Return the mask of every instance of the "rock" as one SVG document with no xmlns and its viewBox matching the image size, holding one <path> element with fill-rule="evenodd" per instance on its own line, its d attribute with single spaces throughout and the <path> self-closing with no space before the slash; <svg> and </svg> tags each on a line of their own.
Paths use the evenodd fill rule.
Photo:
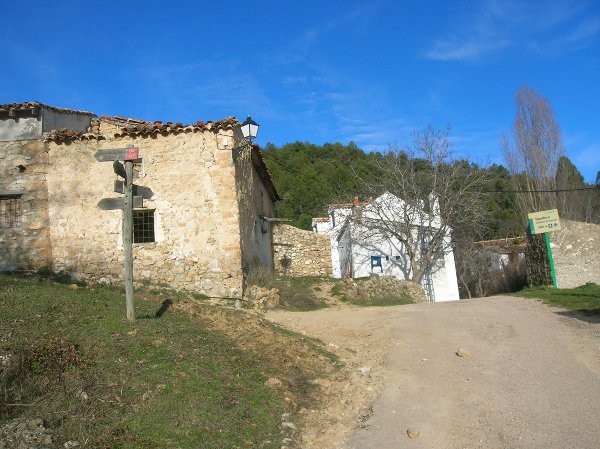
<svg viewBox="0 0 600 449">
<path fill-rule="evenodd" d="M 71 449 L 75 447 L 79 446 L 79 442 L 75 441 L 68 441 L 64 443 L 63 447 L 66 449 Z"/>
<path fill-rule="evenodd" d="M 87 393 L 83 390 L 79 390 L 76 394 L 76 395 L 81 401 L 85 401 L 89 398 Z"/>
<path fill-rule="evenodd" d="M 251 285 L 245 290 L 243 299 L 251 304 L 254 308 L 265 309 L 272 309 L 278 307 L 280 300 L 279 292 L 277 288 L 270 289 L 255 285 Z"/>
<path fill-rule="evenodd" d="M 105 277 L 100 277 L 102 278 L 98 279 L 98 284 L 106 286 L 110 285 L 111 283 L 110 279 L 109 279 Z"/>
<path fill-rule="evenodd" d="M 371 368 L 369 367 L 361 367 L 360 369 L 359 367 L 359 372 L 364 375 L 368 374 L 370 372 Z"/>
<path fill-rule="evenodd" d="M 294 423 L 289 421 L 286 421 L 281 423 L 281 428 L 286 429 L 296 430 L 297 428 Z"/>
<path fill-rule="evenodd" d="M 277 378 L 271 377 L 273 378 L 269 378 L 265 383 L 265 387 L 266 386 L 273 389 L 277 389 L 281 388 L 283 384 L 282 381 Z"/>
<path fill-rule="evenodd" d="M 326 379 L 317 378 L 310 382 L 312 383 L 312 384 L 320 386 L 324 388 L 330 387 L 332 382 Z"/>
<path fill-rule="evenodd" d="M 459 357 L 467 357 L 471 355 L 472 354 L 468 351 L 462 348 L 459 348 L 456 354 Z"/>
<path fill-rule="evenodd" d="M 39 427 L 43 426 L 43 422 L 41 419 L 37 418 L 33 419 L 32 419 L 27 422 L 27 428 L 30 430 L 34 430 Z"/>
<path fill-rule="evenodd" d="M 416 439 L 420 437 L 420 432 L 418 429 L 414 428 L 408 428 L 407 430 L 407 434 L 410 439 Z"/>
</svg>

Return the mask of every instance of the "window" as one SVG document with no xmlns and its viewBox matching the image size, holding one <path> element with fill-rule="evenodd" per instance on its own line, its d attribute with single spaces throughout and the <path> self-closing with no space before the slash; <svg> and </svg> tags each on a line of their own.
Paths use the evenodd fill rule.
<svg viewBox="0 0 600 449">
<path fill-rule="evenodd" d="M 20 196 L 8 196 L 0 197 L 0 229 L 16 228 L 21 226 L 21 217 L 22 213 L 21 206 L 21 197 Z"/>
<path fill-rule="evenodd" d="M 382 263 L 382 259 L 381 256 L 371 256 L 371 272 L 373 273 L 375 269 L 375 268 L 379 268 L 380 272 L 383 273 Z"/>
<path fill-rule="evenodd" d="M 146 243 L 155 242 L 154 221 L 154 210 L 133 210 L 133 243 Z"/>
</svg>

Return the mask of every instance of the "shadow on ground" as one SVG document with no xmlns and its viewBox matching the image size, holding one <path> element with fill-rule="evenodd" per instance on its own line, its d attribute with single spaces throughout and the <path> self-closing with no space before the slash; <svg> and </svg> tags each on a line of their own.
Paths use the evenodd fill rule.
<svg viewBox="0 0 600 449">
<path fill-rule="evenodd" d="M 560 315 L 571 318 L 573 318 L 593 324 L 600 324 L 600 308 L 596 309 L 590 310 L 578 310 L 564 311 L 560 311 L 554 312 Z"/>
</svg>

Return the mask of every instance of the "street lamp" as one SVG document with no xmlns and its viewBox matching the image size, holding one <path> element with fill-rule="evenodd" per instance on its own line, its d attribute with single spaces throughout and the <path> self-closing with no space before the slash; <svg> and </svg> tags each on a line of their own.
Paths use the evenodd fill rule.
<svg viewBox="0 0 600 449">
<path fill-rule="evenodd" d="M 252 141 L 257 135 L 259 126 L 256 122 L 254 122 L 249 115 L 246 120 L 242 123 L 241 128 L 242 134 L 248 141 Z"/>
</svg>

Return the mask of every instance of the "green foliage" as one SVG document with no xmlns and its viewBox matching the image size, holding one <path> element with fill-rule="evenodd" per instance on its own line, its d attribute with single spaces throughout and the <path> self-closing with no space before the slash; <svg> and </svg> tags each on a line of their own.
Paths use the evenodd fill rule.
<svg viewBox="0 0 600 449">
<path fill-rule="evenodd" d="M 326 214 L 328 203 L 350 203 L 356 195 L 365 200 L 366 191 L 365 182 L 380 188 L 382 194 L 387 187 L 376 167 L 385 165 L 385 158 L 398 158 L 401 163 L 409 163 L 410 159 L 406 153 L 401 151 L 397 154 L 365 153 L 352 142 L 347 145 L 337 143 L 333 144 L 315 145 L 307 142 L 296 142 L 277 147 L 272 144 L 267 144 L 264 149 L 265 159 L 278 190 L 283 199 L 277 205 L 277 212 L 279 217 L 291 219 L 293 225 L 302 229 L 310 229 L 312 217 Z M 480 238 L 490 239 L 523 234 L 523 225 L 519 220 L 516 207 L 515 194 L 511 192 L 510 175 L 505 167 L 495 164 L 486 169 L 465 161 L 455 162 L 466 174 L 471 171 L 485 170 L 489 190 L 496 192 L 507 192 L 488 196 L 487 232 Z M 417 172 L 422 172 L 421 195 L 426 197 L 428 191 L 426 174 L 432 170 L 430 162 L 422 159 L 411 160 Z"/>
<path fill-rule="evenodd" d="M 548 259 L 548 253 L 545 241 L 545 238 L 543 234 L 534 235 L 528 234 L 528 244 L 527 242 L 525 257 L 527 264 L 526 270 L 527 274 L 527 284 L 530 286 L 542 286 L 552 284 L 551 271 Z"/>
<path fill-rule="evenodd" d="M 352 142 L 345 146 L 338 143 L 319 146 L 305 142 L 294 142 L 280 148 L 268 143 L 264 150 L 265 160 L 279 192 L 283 199 L 277 205 L 278 216 L 291 219 L 293 225 L 302 229 L 310 229 L 312 217 L 327 214 L 327 204 L 334 202 L 348 202 L 361 193 L 362 187 L 355 174 L 370 179 L 375 176 L 374 167 L 370 156 L 364 153 Z"/>
</svg>

